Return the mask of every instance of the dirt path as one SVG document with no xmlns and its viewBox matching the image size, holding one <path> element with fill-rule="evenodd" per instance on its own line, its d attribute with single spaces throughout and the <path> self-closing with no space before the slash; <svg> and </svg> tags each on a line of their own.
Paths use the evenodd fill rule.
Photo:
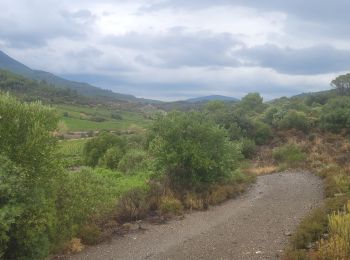
<svg viewBox="0 0 350 260">
<path fill-rule="evenodd" d="M 277 259 L 281 252 L 285 247 L 288 241 L 288 233 L 292 232 L 302 217 L 322 202 L 322 181 L 311 174 L 305 173 L 281 173 L 259 177 L 256 184 L 245 194 L 237 199 L 229 201 L 219 206 L 213 207 L 207 211 L 188 214 L 184 220 L 174 221 L 164 225 L 144 225 L 147 231 L 127 235 L 122 238 L 115 238 L 111 242 L 87 249 L 81 253 L 72 257 L 72 259 L 177 259 Z"/>
</svg>

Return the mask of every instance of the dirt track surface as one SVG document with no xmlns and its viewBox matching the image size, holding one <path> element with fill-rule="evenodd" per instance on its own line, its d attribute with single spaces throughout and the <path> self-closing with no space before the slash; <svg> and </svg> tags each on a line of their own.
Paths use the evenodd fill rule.
<svg viewBox="0 0 350 260">
<path fill-rule="evenodd" d="M 172 221 L 163 225 L 144 224 L 145 232 L 138 232 L 129 234 L 124 237 L 115 237 L 111 242 L 88 248 L 79 254 L 71 257 L 70 259 L 101 259 L 105 260 L 118 259 L 240 259 L 278 259 L 288 242 L 289 236 L 303 217 L 309 213 L 311 209 L 321 204 L 323 196 L 321 180 L 312 174 L 306 173 L 287 172 L 258 177 L 257 181 L 248 192 L 236 199 L 228 201 L 219 206 L 212 207 L 207 211 L 187 214 L 184 220 Z"/>
</svg>

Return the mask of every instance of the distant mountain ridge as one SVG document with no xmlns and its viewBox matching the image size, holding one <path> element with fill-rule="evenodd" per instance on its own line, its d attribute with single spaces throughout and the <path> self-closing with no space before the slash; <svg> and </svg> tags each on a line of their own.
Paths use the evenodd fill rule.
<svg viewBox="0 0 350 260">
<path fill-rule="evenodd" d="M 90 85 L 90 84 L 68 80 L 45 71 L 38 70 L 34 70 L 19 62 L 12 58 L 0 50 L 0 69 L 7 70 L 11 72 L 33 80 L 44 81 L 50 84 L 54 85 L 59 88 L 68 88 L 76 91 L 80 95 L 92 97 L 93 96 L 100 96 L 119 99 L 123 100 L 134 101 L 148 101 L 144 99 L 139 99 L 132 95 L 116 93 L 110 90 L 104 89 Z"/>
<path fill-rule="evenodd" d="M 200 102 L 217 101 L 235 102 L 237 102 L 240 100 L 238 99 L 233 97 L 218 95 L 209 95 L 211 96 L 206 96 L 194 98 L 189 99 L 185 100 L 186 102 L 195 103 Z"/>
</svg>

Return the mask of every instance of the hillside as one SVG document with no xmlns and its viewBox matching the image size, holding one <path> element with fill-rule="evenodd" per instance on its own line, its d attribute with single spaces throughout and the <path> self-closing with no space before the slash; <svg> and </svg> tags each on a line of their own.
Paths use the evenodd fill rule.
<svg viewBox="0 0 350 260">
<path fill-rule="evenodd" d="M 110 90 L 100 88 L 86 83 L 71 81 L 57 76 L 49 72 L 38 70 L 34 70 L 17 61 L 6 54 L 0 50 L 0 69 L 9 71 L 20 75 L 27 78 L 34 80 L 43 81 L 49 84 L 51 84 L 59 88 L 68 88 L 75 91 L 80 95 L 92 97 L 93 96 L 99 96 L 119 99 L 122 100 L 133 101 L 148 102 L 144 99 L 139 99 L 134 96 L 125 94 L 116 93 Z"/>
<path fill-rule="evenodd" d="M 239 99 L 232 97 L 225 96 L 219 95 L 209 95 L 211 96 L 206 96 L 194 98 L 188 99 L 184 101 L 187 102 L 194 103 L 199 102 L 218 101 L 233 102 L 238 102 L 239 100 Z"/>
</svg>

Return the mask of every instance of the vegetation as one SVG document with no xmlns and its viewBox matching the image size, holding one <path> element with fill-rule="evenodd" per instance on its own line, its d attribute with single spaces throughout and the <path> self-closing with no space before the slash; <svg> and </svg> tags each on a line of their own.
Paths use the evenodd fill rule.
<svg viewBox="0 0 350 260">
<path fill-rule="evenodd" d="M 1 89 L 16 95 L 18 99 L 4 93 L 0 95 L 0 259 L 44 259 L 47 255 L 67 249 L 74 251 L 81 249 L 81 243 L 92 244 L 100 242 L 120 227 L 122 223 L 141 219 L 149 215 L 167 218 L 179 214 L 188 209 L 204 209 L 233 197 L 243 191 L 247 183 L 254 180 L 254 175 L 265 174 L 283 169 L 304 167 L 324 178 L 326 199 L 325 204 L 303 220 L 291 239 L 291 245 L 286 255 L 286 259 L 349 259 L 348 235 L 349 208 L 344 208 L 350 198 L 350 143 L 349 138 L 350 98 L 347 94 L 347 77 L 338 78 L 333 83 L 339 90 L 279 99 L 265 104 L 259 93 L 250 93 L 238 103 L 228 103 L 217 101 L 202 104 L 194 110 L 185 112 L 173 111 L 145 119 L 141 112 L 136 110 L 127 111 L 117 103 L 98 104 L 90 101 L 76 103 L 76 93 L 57 90 L 43 82 L 39 83 L 1 72 L 0 77 Z M 57 141 L 70 131 L 82 130 L 82 139 Z M 49 107 L 37 102 L 24 103 L 38 98 L 55 106 Z M 48 90 L 48 96 L 42 96 L 43 90 Z"/>
<path fill-rule="evenodd" d="M 223 181 L 231 176 L 234 171 L 239 166 L 240 152 L 238 145 L 229 142 L 226 131 L 220 128 L 212 121 L 202 114 L 195 112 L 188 113 L 174 112 L 157 119 L 150 130 L 150 147 L 151 153 L 155 158 L 155 169 L 165 175 L 174 186 L 188 189 L 192 188 L 194 189 L 209 185 L 218 182 Z"/>
</svg>

